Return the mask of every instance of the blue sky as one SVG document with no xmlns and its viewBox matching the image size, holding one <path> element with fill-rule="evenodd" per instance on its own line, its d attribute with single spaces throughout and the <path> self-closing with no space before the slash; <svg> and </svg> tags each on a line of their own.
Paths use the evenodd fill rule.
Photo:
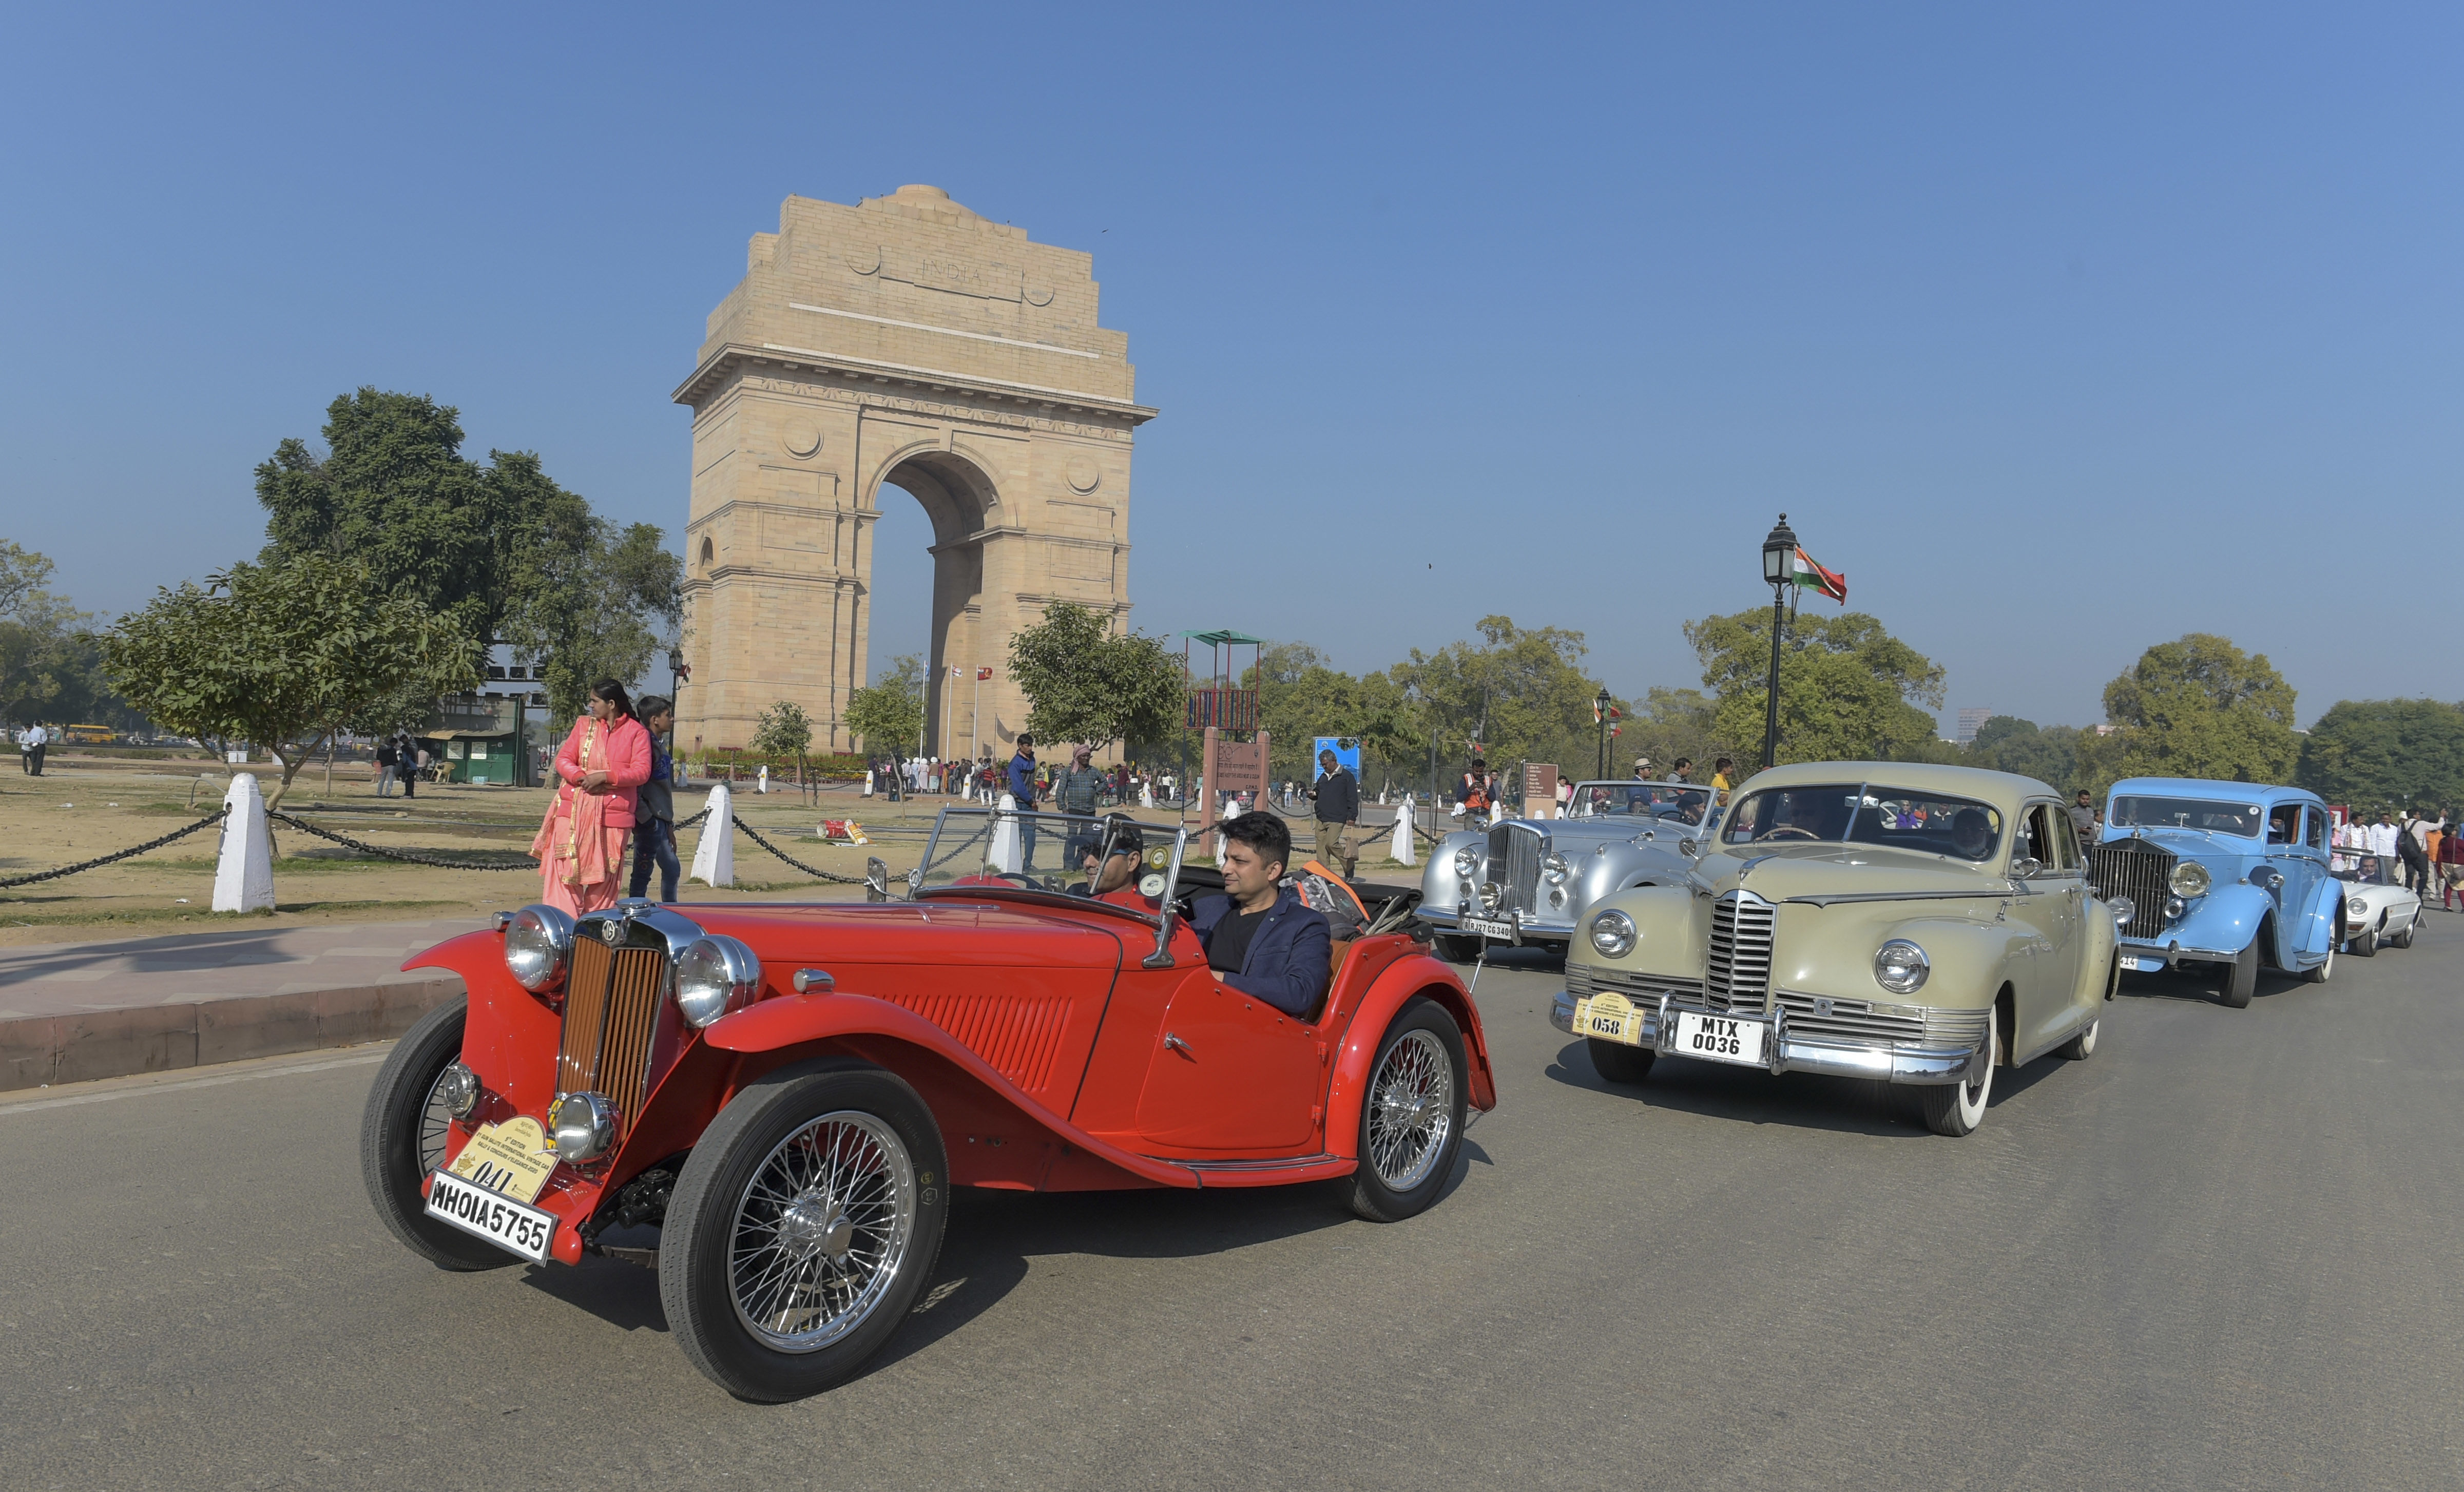
<svg viewBox="0 0 2464 1492">
<path fill-rule="evenodd" d="M 2464 696 L 2441 576 L 2459 551 L 2458 406 L 2464 388 L 2464 97 L 2453 77 L 2464 18 L 2453 7 L 2287 7 L 933 8 L 14 8 L 0 33 L 0 533 L 51 554 L 81 604 L 118 611 L 260 542 L 250 469 L 357 384 L 424 391 L 460 406 L 473 451 L 527 448 L 611 516 L 682 528 L 690 416 L 671 403 L 715 304 L 789 192 L 849 203 L 915 181 L 1095 258 L 1106 325 L 1127 331 L 1141 399 L 1163 412 L 1139 434 L 1131 522 L 1134 621 L 1153 631 L 1225 625 L 1314 642 L 1353 669 L 1464 636 L 1485 613 L 1584 629 L 1596 669 L 1620 692 L 1699 681 L 1680 623 L 1757 603 L 1757 543 L 1781 508 L 1863 609 L 1948 669 L 1948 702 L 2075 724 L 2101 718 L 2100 689 L 2151 643 L 2210 629 L 2269 655 L 2299 689 L 2304 724 L 2339 697 Z M 921 513 L 891 503 L 885 518 L 875 664 L 923 642 L 928 567 Z"/>
</svg>

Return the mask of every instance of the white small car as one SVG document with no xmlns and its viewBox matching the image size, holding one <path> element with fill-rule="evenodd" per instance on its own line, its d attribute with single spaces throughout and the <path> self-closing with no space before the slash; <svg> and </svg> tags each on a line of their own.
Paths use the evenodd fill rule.
<svg viewBox="0 0 2464 1492">
<path fill-rule="evenodd" d="M 2422 909 L 2418 894 L 2400 884 L 2395 862 L 2386 857 L 2338 850 L 2333 857 L 2333 876 L 2344 883 L 2346 952 L 2356 956 L 2371 956 L 2382 944 L 2398 948 L 2411 947 Z"/>
</svg>

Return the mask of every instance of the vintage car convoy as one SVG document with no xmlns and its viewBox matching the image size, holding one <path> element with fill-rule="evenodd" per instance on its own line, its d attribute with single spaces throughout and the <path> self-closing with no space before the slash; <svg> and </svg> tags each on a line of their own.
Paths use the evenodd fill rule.
<svg viewBox="0 0 2464 1492">
<path fill-rule="evenodd" d="M 2327 810 L 2320 798 L 2301 789 L 2200 779 L 2140 778 L 2115 782 L 2108 795 L 2102 839 L 2090 850 L 2090 879 L 2104 893 L 2133 906 L 2120 937 L 2124 968 L 2145 974 L 2183 968 L 2218 975 L 2222 1003 L 2240 1008 L 2251 1003 L 2262 966 L 2325 982 L 2343 936 L 2344 889 L 2329 872 Z"/>
<path fill-rule="evenodd" d="M 2420 895 L 2401 883 L 2398 864 L 2390 857 L 2363 853 L 2335 852 L 2332 874 L 2342 883 L 2344 904 L 2345 951 L 2357 956 L 2372 956 L 2380 946 L 2410 949 L 2417 931 L 2422 905 Z"/>
<path fill-rule="evenodd" d="M 362 1166 L 377 1213 L 403 1244 L 439 1266 L 466 1271 L 522 1260 L 571 1264 L 594 1250 L 654 1264 L 668 1321 L 695 1366 L 737 1396 L 773 1402 L 823 1390 L 855 1369 L 894 1331 L 935 1266 L 954 1186 L 1032 1191 L 1274 1186 L 1344 1177 L 1361 1217 L 1397 1221 L 1431 1206 L 1450 1180 L 1468 1118 L 1496 1102 L 1483 1028 L 1461 980 L 1411 936 L 1373 927 L 1334 950 L 1332 985 L 1314 1011 L 1291 1017 L 1218 981 L 1186 922 L 1188 893 L 1213 873 L 1183 866 L 1185 833 L 1140 860 L 1123 822 L 945 810 L 903 903 L 624 905 L 576 919 L 536 905 L 409 961 L 460 974 L 470 994 L 414 1026 L 384 1065 L 363 1121 Z M 1051 867 L 1089 847 L 1143 873 L 1090 897 Z M 605 1232 L 658 1225 L 656 1250 L 604 1244 Z"/>
<path fill-rule="evenodd" d="M 1485 939 L 1511 944 L 1568 944 L 1573 940 L 1590 909 L 1604 897 L 1637 886 L 1681 884 L 1692 860 L 1706 813 L 1715 812 L 1709 788 L 1689 782 L 1612 779 L 1578 783 L 1566 819 L 1499 819 L 1485 828 L 1450 832 L 1433 851 L 1423 876 L 1419 918 L 1433 930 L 1441 951 L 1459 961 L 1470 961 Z"/>
<path fill-rule="evenodd" d="M 2079 1060 L 2093 1052 L 2117 978 L 2115 922 L 2134 910 L 2090 894 L 2074 828 L 2055 790 L 2030 779 L 1969 768 L 1884 762 L 1822 762 L 1769 770 L 1746 781 L 1683 882 L 1612 894 L 1590 912 L 1550 1016 L 1558 1029 L 1585 1038 L 1595 1069 L 1612 1083 L 1642 1082 L 1660 1056 L 1684 1057 L 1782 1073 L 1815 1072 L 1920 1086 L 1926 1123 L 1941 1134 L 1966 1135 L 1984 1122 L 1996 1066 L 2020 1066 L 2052 1050 Z"/>
</svg>

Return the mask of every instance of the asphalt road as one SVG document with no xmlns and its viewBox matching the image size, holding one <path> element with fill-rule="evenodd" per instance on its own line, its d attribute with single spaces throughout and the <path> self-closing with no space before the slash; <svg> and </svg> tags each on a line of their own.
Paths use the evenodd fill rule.
<svg viewBox="0 0 2464 1492">
<path fill-rule="evenodd" d="M 934 1291 L 869 1373 L 825 1396 L 775 1409 L 737 1404 L 696 1375 L 668 1337 L 651 1274 L 615 1262 L 449 1276 L 413 1260 L 380 1230 L 360 1189 L 354 1136 L 374 1057 L 325 1054 L 0 1105 L 0 1485 L 81 1487 L 1172 1486 L 2432 1487 L 2464 1484 L 2464 1283 L 2457 1268 L 2458 1100 L 2464 1098 L 2463 918 L 2434 914 L 2417 949 L 2341 961 L 2326 987 L 2267 981 L 2250 1010 L 2227 1011 L 2177 979 L 2133 979 L 2086 1064 L 2048 1059 L 1999 1084 L 1987 1128 L 1961 1142 L 1926 1134 L 1907 1090 L 1664 1062 L 1643 1089 L 1613 1092 L 1544 1018 L 1550 972 L 1489 968 L 1478 989 L 1497 1056 L 1503 1107 L 1475 1129 L 1456 1189 L 1422 1219 L 1385 1228 L 1351 1219 L 1333 1189 L 1045 1197 L 961 1194 Z"/>
</svg>

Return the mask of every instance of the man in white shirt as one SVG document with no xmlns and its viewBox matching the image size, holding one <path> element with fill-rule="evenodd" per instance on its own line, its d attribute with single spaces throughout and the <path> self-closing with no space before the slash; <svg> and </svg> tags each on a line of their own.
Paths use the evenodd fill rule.
<svg viewBox="0 0 2464 1492">
<path fill-rule="evenodd" d="M 2395 868 L 2399 839 L 2399 832 L 2390 813 L 2383 811 L 2378 822 L 2367 827 L 2368 846 L 2372 854 L 2383 858 L 2384 867 L 2391 871 Z"/>
<path fill-rule="evenodd" d="M 38 721 L 20 735 L 21 764 L 29 775 L 41 776 L 49 738 L 47 730 Z"/>
</svg>

